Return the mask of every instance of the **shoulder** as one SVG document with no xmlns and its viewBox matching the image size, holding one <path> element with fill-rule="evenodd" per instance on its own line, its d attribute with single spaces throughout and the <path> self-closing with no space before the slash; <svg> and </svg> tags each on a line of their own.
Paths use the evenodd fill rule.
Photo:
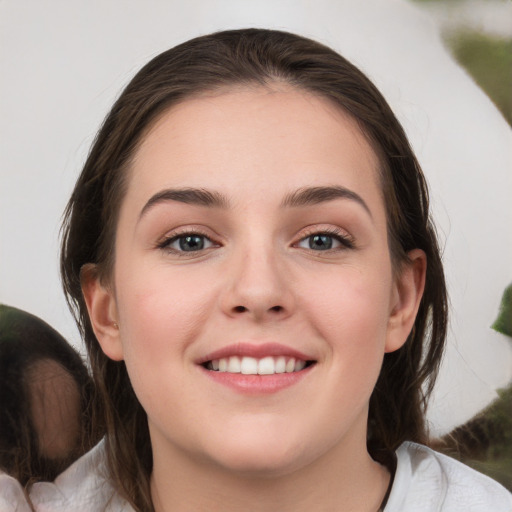
<svg viewBox="0 0 512 512">
<path fill-rule="evenodd" d="M 54 482 L 42 482 L 34 484 L 30 491 L 30 498 L 37 512 L 133 512 L 132 507 L 125 502 L 116 492 L 106 475 L 104 445 L 103 441 L 79 459 L 57 477 Z"/>
<path fill-rule="evenodd" d="M 30 508 L 25 497 L 22 487 L 16 479 L 6 474 L 0 470 L 0 512 L 30 512 Z"/>
<path fill-rule="evenodd" d="M 441 512 L 512 512 L 512 494 L 497 482 L 482 474 L 449 457 L 418 444 L 406 442 L 397 449 L 397 468 L 392 489 L 385 512 L 396 512 L 413 510 L 417 512 L 428 512 L 432 511 Z"/>
</svg>

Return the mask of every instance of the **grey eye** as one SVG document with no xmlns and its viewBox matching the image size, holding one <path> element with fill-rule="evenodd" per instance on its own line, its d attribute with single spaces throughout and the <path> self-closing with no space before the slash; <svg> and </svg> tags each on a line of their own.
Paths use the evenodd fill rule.
<svg viewBox="0 0 512 512">
<path fill-rule="evenodd" d="M 214 244 L 206 236 L 197 234 L 187 234 L 185 235 L 181 235 L 173 239 L 168 245 L 168 247 L 177 251 L 183 252 L 187 252 L 200 251 L 210 247 Z"/>
<path fill-rule="evenodd" d="M 308 248 L 314 250 L 318 250 L 320 251 L 332 249 L 335 241 L 332 236 L 324 234 L 318 234 L 310 236 L 305 240 L 307 240 Z"/>
<path fill-rule="evenodd" d="M 344 248 L 349 248 L 353 247 L 352 242 L 341 235 L 319 232 L 311 235 L 304 238 L 298 243 L 298 247 L 305 249 L 316 251 L 326 251 Z"/>
</svg>

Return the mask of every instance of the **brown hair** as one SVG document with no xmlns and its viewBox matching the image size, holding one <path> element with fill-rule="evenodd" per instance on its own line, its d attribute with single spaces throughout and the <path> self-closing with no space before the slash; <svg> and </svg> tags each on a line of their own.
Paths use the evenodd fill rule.
<svg viewBox="0 0 512 512">
<path fill-rule="evenodd" d="M 64 289 L 87 346 L 95 380 L 101 399 L 98 406 L 104 416 L 107 428 L 106 445 L 111 475 L 118 490 L 138 510 L 152 510 L 149 486 L 152 458 L 146 415 L 132 389 L 124 362 L 114 362 L 105 356 L 95 338 L 81 291 L 80 272 L 84 264 L 95 263 L 100 279 L 109 280 L 115 255 L 114 239 L 119 210 L 126 188 L 126 170 L 145 133 L 158 117 L 174 104 L 199 94 L 236 85 L 270 85 L 279 81 L 328 99 L 355 119 L 380 158 L 382 187 L 387 211 L 388 233 L 392 261 L 396 272 L 407 259 L 407 252 L 416 247 L 426 252 L 428 264 L 425 290 L 414 327 L 407 342 L 400 350 L 385 355 L 382 370 L 370 402 L 368 448 L 374 458 L 381 460 L 405 440 L 426 442 L 425 409 L 437 372 L 445 340 L 447 317 L 447 301 L 444 277 L 436 235 L 429 216 L 429 199 L 424 177 L 403 130 L 381 94 L 363 73 L 334 51 L 316 42 L 285 32 L 256 29 L 247 29 L 216 33 L 190 40 L 157 56 L 139 71 L 117 100 L 99 132 L 66 209 L 63 230 L 61 268 Z"/>
</svg>

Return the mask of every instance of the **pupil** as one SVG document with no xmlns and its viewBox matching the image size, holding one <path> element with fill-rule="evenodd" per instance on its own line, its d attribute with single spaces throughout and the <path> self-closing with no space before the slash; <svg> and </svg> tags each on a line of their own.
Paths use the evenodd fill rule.
<svg viewBox="0 0 512 512">
<path fill-rule="evenodd" d="M 332 237 L 328 235 L 315 235 L 310 238 L 309 245 L 311 249 L 322 250 L 328 250 L 332 248 Z"/>
<path fill-rule="evenodd" d="M 196 235 L 192 235 L 190 236 L 185 236 L 179 239 L 179 246 L 182 251 L 195 251 L 203 249 L 204 245 L 204 240 L 202 236 Z"/>
</svg>

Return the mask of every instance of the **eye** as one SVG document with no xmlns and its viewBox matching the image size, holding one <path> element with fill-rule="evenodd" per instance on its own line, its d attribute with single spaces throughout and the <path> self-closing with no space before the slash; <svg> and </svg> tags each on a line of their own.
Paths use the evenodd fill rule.
<svg viewBox="0 0 512 512">
<path fill-rule="evenodd" d="M 179 235 L 170 237 L 161 244 L 160 243 L 160 248 L 166 249 L 175 252 L 196 252 L 204 250 L 214 246 L 214 244 L 207 236 L 197 233 L 184 233 Z"/>
<path fill-rule="evenodd" d="M 339 233 L 321 232 L 317 233 L 314 233 L 300 240 L 297 246 L 301 248 L 316 251 L 324 251 L 335 250 L 345 248 L 352 248 L 354 243 L 345 235 Z"/>
</svg>

